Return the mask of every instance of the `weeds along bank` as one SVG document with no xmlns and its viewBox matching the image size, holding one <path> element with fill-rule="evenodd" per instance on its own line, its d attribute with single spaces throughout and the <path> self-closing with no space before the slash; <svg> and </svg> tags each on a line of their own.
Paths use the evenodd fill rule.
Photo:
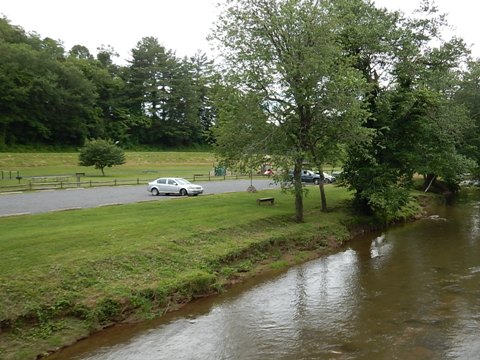
<svg viewBox="0 0 480 360">
<path fill-rule="evenodd" d="M 161 315 L 197 297 L 216 293 L 236 282 L 261 270 L 277 268 L 304 261 L 332 251 L 350 238 L 351 230 L 377 225 L 366 218 L 357 217 L 351 213 L 348 201 L 350 196 L 344 189 L 328 186 L 327 190 L 330 212 L 320 213 L 318 193 L 312 187 L 305 200 L 305 223 L 299 224 L 293 222 L 293 197 L 276 190 L 186 198 L 165 202 L 152 202 L 67 212 L 7 218 L 0 219 L 0 272 L 2 276 L 0 284 L 0 352 L 2 359 L 31 359 L 69 344 L 102 328 L 121 321 L 136 321 Z M 257 205 L 256 197 L 275 196 L 275 205 Z M 418 206 L 410 206 L 402 216 L 409 217 L 419 212 Z"/>
</svg>

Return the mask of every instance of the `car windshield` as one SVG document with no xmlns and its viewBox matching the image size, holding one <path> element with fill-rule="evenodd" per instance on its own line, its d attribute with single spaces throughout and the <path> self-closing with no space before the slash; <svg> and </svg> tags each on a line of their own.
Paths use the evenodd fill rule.
<svg viewBox="0 0 480 360">
<path fill-rule="evenodd" d="M 181 178 L 179 178 L 177 179 L 174 180 L 179 184 L 184 185 L 192 184 L 189 181 Z"/>
</svg>

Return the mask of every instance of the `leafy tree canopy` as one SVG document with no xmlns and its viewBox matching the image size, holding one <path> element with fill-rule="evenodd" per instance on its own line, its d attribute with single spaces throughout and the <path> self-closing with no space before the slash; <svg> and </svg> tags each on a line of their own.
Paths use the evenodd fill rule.
<svg viewBox="0 0 480 360">
<path fill-rule="evenodd" d="M 221 94 L 217 135 L 220 154 L 230 156 L 229 160 L 244 163 L 247 159 L 268 156 L 287 170 L 294 167 L 294 184 L 296 221 L 303 221 L 303 192 L 300 175 L 304 162 L 312 159 L 319 170 L 332 153 L 332 149 L 342 142 L 362 138 L 367 132 L 362 131 L 361 125 L 366 116 L 361 99 L 365 91 L 366 84 L 357 70 L 350 66 L 350 58 L 343 53 L 336 40 L 335 25 L 322 2 L 311 0 L 302 1 L 298 0 L 239 0 L 227 2 L 227 7 L 222 15 L 212 36 L 217 42 L 225 59 L 223 74 L 224 89 L 233 94 Z M 322 208 L 326 209 L 326 202 L 322 196 Z M 350 136 L 343 136 L 348 132 Z"/>
</svg>

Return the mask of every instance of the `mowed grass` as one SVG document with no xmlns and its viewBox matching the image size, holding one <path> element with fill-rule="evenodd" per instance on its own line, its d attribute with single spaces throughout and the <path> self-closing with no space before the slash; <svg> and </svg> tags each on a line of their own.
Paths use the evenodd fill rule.
<svg viewBox="0 0 480 360">
<path fill-rule="evenodd" d="M 215 156 L 209 152 L 171 152 L 167 151 L 151 152 L 133 152 L 125 151 L 126 163 L 122 165 L 105 168 L 105 177 L 121 179 L 130 178 L 156 178 L 162 176 L 180 176 L 190 178 L 195 174 L 207 174 L 217 166 Z M 4 182 L 12 170 L 14 179 L 17 171 L 21 177 L 60 175 L 69 175 L 74 176 L 75 173 L 85 173 L 87 178 L 93 178 L 102 176 L 101 171 L 90 167 L 83 167 L 78 165 L 78 153 L 0 153 L 0 171 L 4 170 Z"/>
<path fill-rule="evenodd" d="M 80 303 L 90 306 L 104 298 L 113 298 L 119 300 L 143 289 L 157 289 L 163 286 L 173 289 L 192 273 L 202 272 L 216 276 L 222 265 L 258 243 L 270 242 L 274 239 L 292 239 L 309 241 L 316 236 L 334 235 L 344 237 L 348 235 L 341 221 L 347 216 L 342 203 L 350 197 L 344 189 L 328 187 L 329 206 L 338 210 L 322 214 L 319 209 L 318 189 L 312 187 L 305 201 L 307 220 L 304 224 L 295 224 L 293 220 L 293 197 L 274 189 L 255 193 L 239 193 L 196 197 L 60 212 L 38 215 L 0 218 L 0 274 L 0 320 L 13 319 L 28 315 L 32 310 L 53 306 L 61 302 Z M 261 196 L 275 196 L 276 205 L 257 205 L 255 199 Z"/>
</svg>

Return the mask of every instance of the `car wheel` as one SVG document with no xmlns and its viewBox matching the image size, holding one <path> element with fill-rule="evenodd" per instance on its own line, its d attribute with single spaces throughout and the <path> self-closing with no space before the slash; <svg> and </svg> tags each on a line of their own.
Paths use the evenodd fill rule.
<svg viewBox="0 0 480 360">
<path fill-rule="evenodd" d="M 159 194 L 159 193 L 158 189 L 154 188 L 151 190 L 152 195 L 154 196 L 158 196 Z"/>
<path fill-rule="evenodd" d="M 314 184 L 317 185 L 319 184 L 319 179 L 314 179 Z"/>
<path fill-rule="evenodd" d="M 180 195 L 183 196 L 187 196 L 188 194 L 187 190 L 185 189 L 181 189 L 180 191 Z"/>
</svg>

